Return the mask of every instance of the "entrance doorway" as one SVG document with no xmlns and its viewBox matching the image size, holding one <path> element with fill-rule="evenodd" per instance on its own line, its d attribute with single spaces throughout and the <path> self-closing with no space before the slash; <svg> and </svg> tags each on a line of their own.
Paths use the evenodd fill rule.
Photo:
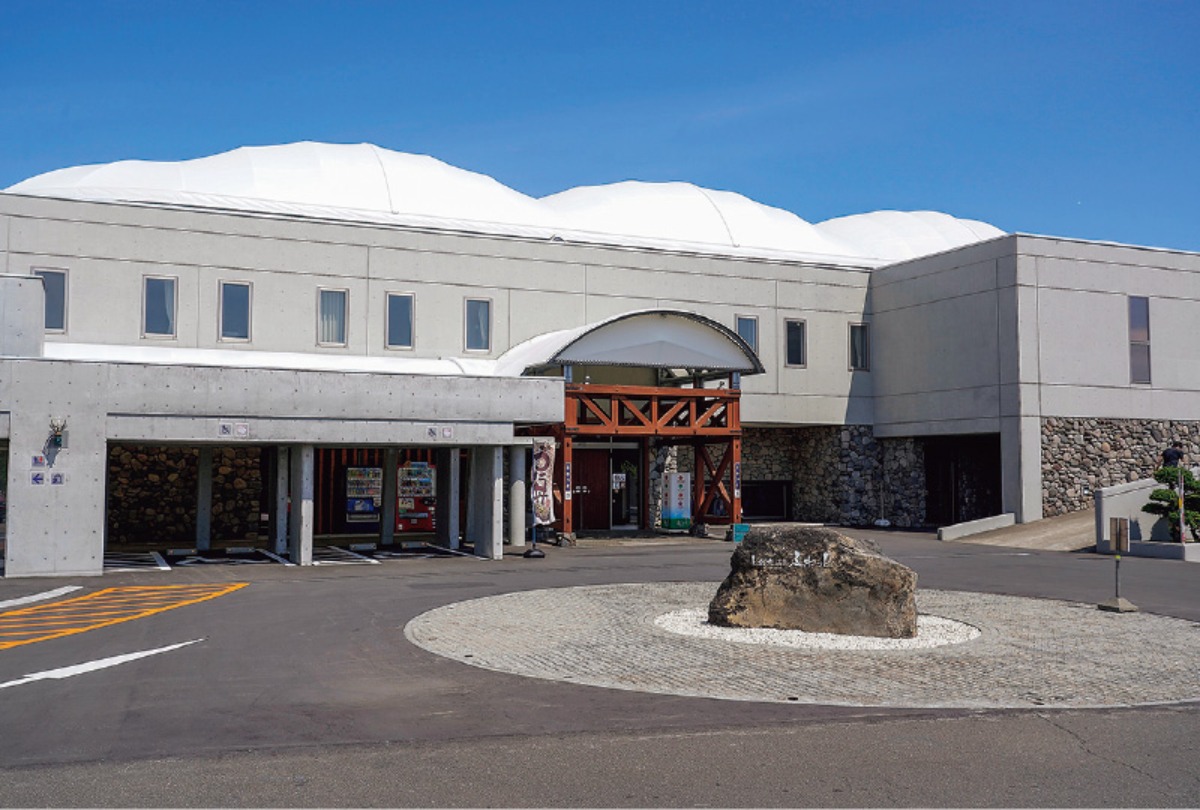
<svg viewBox="0 0 1200 810">
<path fill-rule="evenodd" d="M 584 447 L 577 445 L 574 452 L 572 497 L 576 529 L 580 531 L 602 531 L 616 528 L 633 529 L 638 528 L 641 511 L 641 452 L 637 444 L 631 443 L 626 446 Z"/>
<path fill-rule="evenodd" d="M 1002 508 L 1001 485 L 1001 451 L 999 434 L 978 434 L 927 438 L 923 440 L 927 494 L 926 501 L 926 524 L 944 526 L 1001 514 Z"/>
</svg>

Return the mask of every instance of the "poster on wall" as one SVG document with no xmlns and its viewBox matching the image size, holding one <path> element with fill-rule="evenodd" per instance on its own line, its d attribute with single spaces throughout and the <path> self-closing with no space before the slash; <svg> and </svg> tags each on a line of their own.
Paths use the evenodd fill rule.
<svg viewBox="0 0 1200 810">
<path fill-rule="evenodd" d="M 378 522 L 382 501 L 382 468 L 374 467 L 347 467 L 346 472 L 346 521 L 351 522 Z"/>
<path fill-rule="evenodd" d="M 555 452 L 555 444 L 553 439 L 545 438 L 535 438 L 533 446 L 533 467 L 531 487 L 531 499 L 535 525 L 549 525 L 555 521 L 553 499 L 553 479 Z"/>
</svg>

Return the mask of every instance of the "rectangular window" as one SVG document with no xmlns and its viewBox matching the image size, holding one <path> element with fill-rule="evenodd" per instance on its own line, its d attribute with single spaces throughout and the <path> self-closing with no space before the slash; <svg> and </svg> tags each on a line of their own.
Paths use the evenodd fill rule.
<svg viewBox="0 0 1200 810">
<path fill-rule="evenodd" d="M 148 277 L 144 277 L 143 308 L 143 336 L 174 337 L 176 333 L 176 279 L 168 277 Z"/>
<path fill-rule="evenodd" d="M 1150 324 L 1149 299 L 1145 297 L 1129 296 L 1129 322 L 1128 326 L 1130 350 L 1130 381 L 1134 384 L 1151 384 Z"/>
<path fill-rule="evenodd" d="M 346 290 L 320 289 L 318 299 L 318 344 L 346 346 L 347 299 L 349 294 Z"/>
<path fill-rule="evenodd" d="M 486 299 L 466 299 L 466 316 L 465 332 L 466 350 L 471 351 L 491 351 L 491 334 L 490 311 L 491 301 Z"/>
<path fill-rule="evenodd" d="M 414 306 L 414 296 L 410 294 L 403 294 L 387 293 L 386 322 L 386 348 L 412 348 L 414 326 L 413 322 Z"/>
<path fill-rule="evenodd" d="M 758 318 L 751 316 L 737 316 L 736 321 L 736 329 L 737 333 L 750 347 L 757 355 L 758 349 Z"/>
<path fill-rule="evenodd" d="M 853 371 L 870 371 L 870 341 L 869 324 L 851 324 L 849 330 L 849 368 Z"/>
<path fill-rule="evenodd" d="M 806 322 L 801 320 L 786 320 L 785 325 L 785 365 L 790 366 L 801 367 L 806 366 Z"/>
<path fill-rule="evenodd" d="M 251 284 L 241 282 L 220 282 L 220 339 L 225 340 L 250 340 L 251 306 Z"/>
<path fill-rule="evenodd" d="M 47 332 L 64 332 L 66 328 L 67 274 L 65 270 L 39 269 L 34 268 L 33 273 L 43 279 L 45 295 L 45 304 L 44 327 Z"/>
</svg>

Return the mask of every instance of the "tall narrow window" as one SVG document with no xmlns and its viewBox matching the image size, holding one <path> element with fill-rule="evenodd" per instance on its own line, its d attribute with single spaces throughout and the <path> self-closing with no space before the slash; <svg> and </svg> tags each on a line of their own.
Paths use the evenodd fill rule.
<svg viewBox="0 0 1200 810">
<path fill-rule="evenodd" d="M 176 333 L 176 279 L 167 277 L 145 277 L 143 299 L 143 332 L 144 336 L 165 337 L 174 337 Z"/>
<path fill-rule="evenodd" d="M 853 371 L 870 371 L 870 336 L 868 324 L 851 324 L 849 331 L 849 368 Z"/>
<path fill-rule="evenodd" d="M 402 294 L 388 293 L 387 298 L 386 323 L 386 348 L 412 348 L 414 326 L 413 322 L 414 304 L 414 296 L 410 294 Z"/>
<path fill-rule="evenodd" d="M 1149 299 L 1145 297 L 1129 296 L 1129 310 L 1130 382 L 1136 384 L 1151 384 L 1150 322 Z"/>
<path fill-rule="evenodd" d="M 250 340 L 251 306 L 251 287 L 250 283 L 234 282 L 220 282 L 220 337 L 224 340 Z"/>
<path fill-rule="evenodd" d="M 751 348 L 756 354 L 758 351 L 758 318 L 751 316 L 737 316 L 736 321 L 736 330 L 738 334 Z"/>
<path fill-rule="evenodd" d="M 466 319 L 465 329 L 466 350 L 471 351 L 490 351 L 491 345 L 490 300 L 484 299 L 466 299 Z"/>
<path fill-rule="evenodd" d="M 43 279 L 45 295 L 44 302 L 45 306 L 44 325 L 45 330 L 49 332 L 63 332 L 66 328 L 67 276 L 66 270 L 34 269 L 33 273 Z"/>
<path fill-rule="evenodd" d="M 787 366 L 802 367 L 806 365 L 806 323 L 801 320 L 786 320 L 785 325 L 785 362 Z"/>
<path fill-rule="evenodd" d="M 322 345 L 346 345 L 346 326 L 347 290 L 320 289 L 319 293 L 318 308 L 318 343 Z"/>
</svg>

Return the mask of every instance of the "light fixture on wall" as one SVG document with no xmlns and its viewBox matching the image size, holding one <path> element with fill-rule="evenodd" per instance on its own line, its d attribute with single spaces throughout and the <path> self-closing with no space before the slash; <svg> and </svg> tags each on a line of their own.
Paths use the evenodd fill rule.
<svg viewBox="0 0 1200 810">
<path fill-rule="evenodd" d="M 64 434 L 67 424 L 66 418 L 58 417 L 52 417 L 49 424 L 50 428 L 49 444 L 56 448 L 63 448 Z"/>
</svg>

